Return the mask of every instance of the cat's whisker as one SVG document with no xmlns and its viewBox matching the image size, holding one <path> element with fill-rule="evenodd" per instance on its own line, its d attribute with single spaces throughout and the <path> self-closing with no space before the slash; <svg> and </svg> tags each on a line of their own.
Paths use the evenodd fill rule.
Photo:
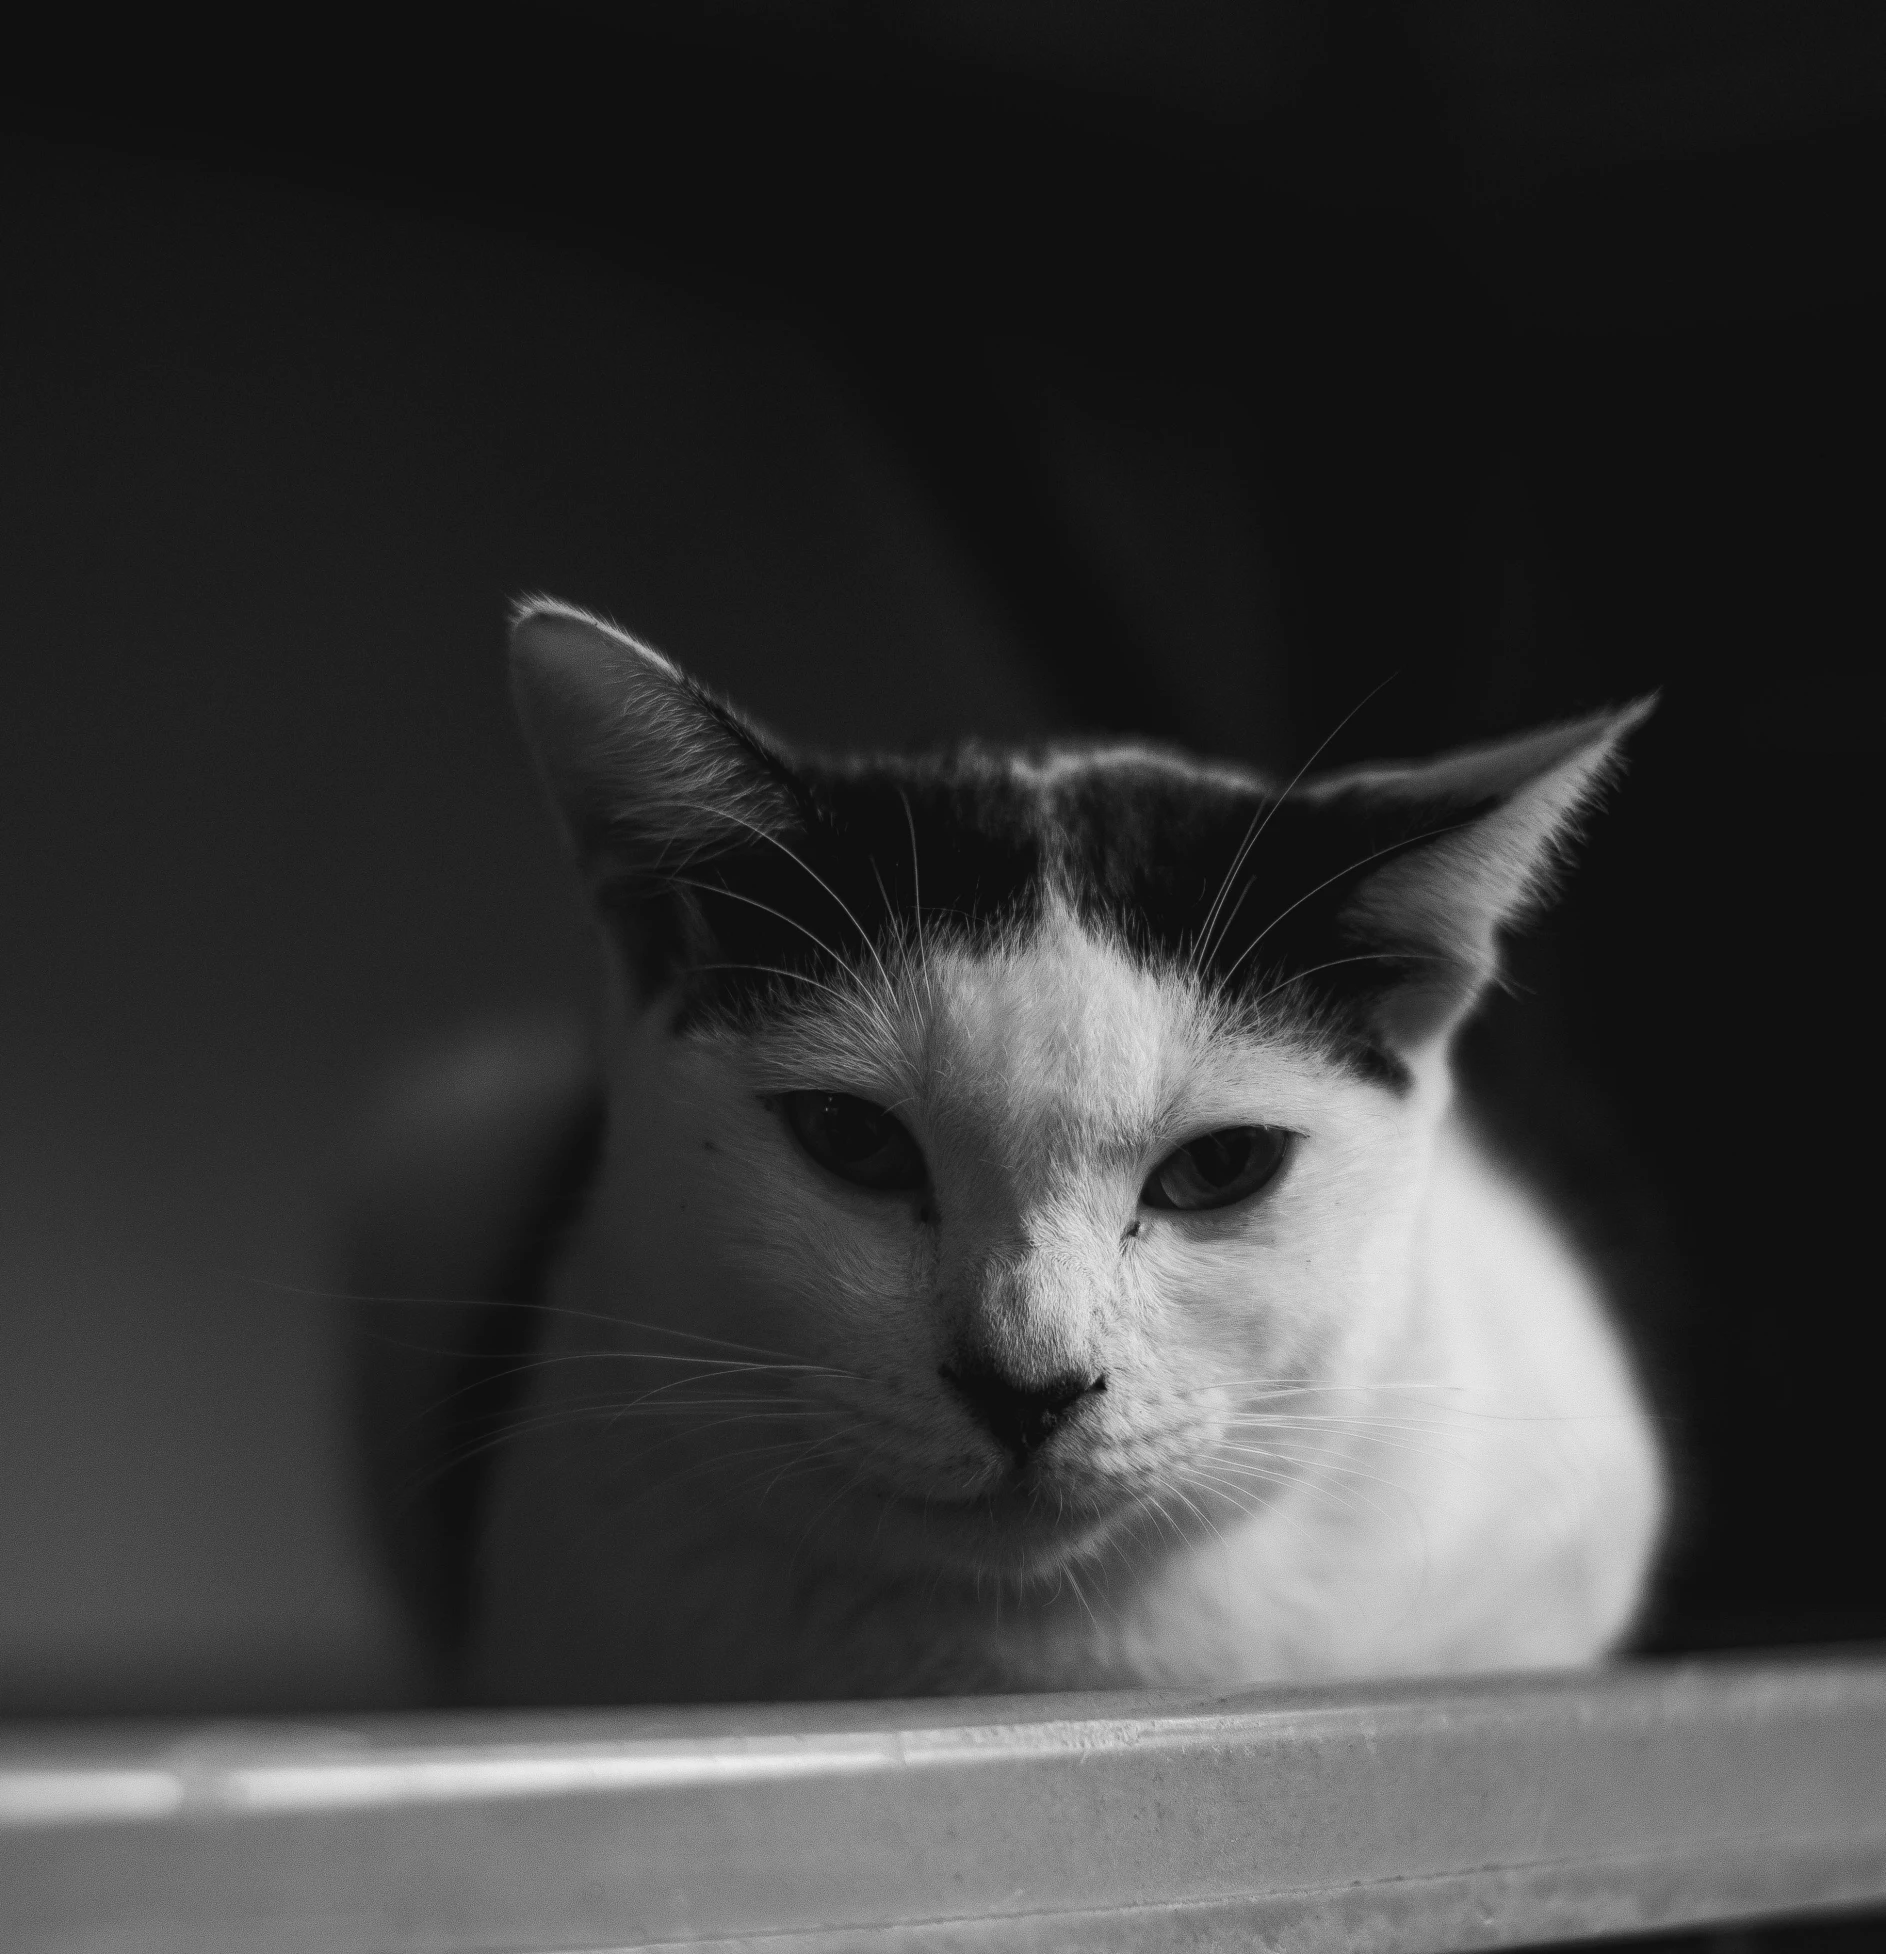
<svg viewBox="0 0 1886 1954">
<path fill-rule="evenodd" d="M 627 1420 L 643 1418 L 669 1420 L 684 1416 L 693 1422 L 680 1428 L 680 1436 L 687 1437 L 688 1431 L 711 1428 L 712 1420 L 703 1420 L 699 1414 L 716 1411 L 736 1411 L 745 1416 L 775 1421 L 817 1417 L 816 1413 L 786 1401 L 775 1404 L 744 1399 L 705 1400 L 691 1405 L 646 1407 L 609 1400 L 560 1405 L 552 1409 L 499 1419 L 485 1438 L 513 1438 L 566 1427 L 600 1422 L 617 1428 Z"/>
<path fill-rule="evenodd" d="M 1392 1453 L 1414 1462 L 1432 1456 L 1463 1456 L 1449 1441 L 1459 1441 L 1462 1435 L 1458 1427 L 1441 1426 L 1406 1428 L 1372 1426 L 1299 1428 L 1288 1425 L 1267 1424 L 1260 1426 L 1229 1426 L 1226 1430 L 1241 1432 L 1249 1439 L 1261 1432 L 1270 1438 L 1295 1432 L 1306 1441 L 1350 1439 L 1350 1452 L 1360 1448 Z M 1321 1455 L 1334 1461 L 1339 1455 L 1327 1450 Z"/>
<path fill-rule="evenodd" d="M 804 1361 L 800 1354 L 682 1329 L 676 1326 L 623 1317 L 606 1310 L 585 1309 L 528 1298 L 490 1297 L 441 1297 L 433 1295 L 339 1289 L 292 1284 L 269 1278 L 246 1276 L 241 1279 L 260 1287 L 314 1301 L 353 1305 L 437 1309 L 442 1311 L 505 1310 L 643 1332 L 794 1363 Z M 833 1375 L 858 1375 L 829 1366 Z M 395 1339 L 379 1339 L 400 1347 L 425 1348 L 421 1346 L 401 1346 Z"/>
<path fill-rule="evenodd" d="M 883 991 L 874 991 L 862 971 L 800 921 L 723 883 L 671 877 L 671 884 L 748 903 L 795 928 L 821 949 L 834 965 L 852 979 L 854 989 L 847 993 L 804 976 L 802 980 L 826 992 L 848 1009 L 863 1009 L 889 1044 L 897 1044 L 901 1030 L 892 1010 L 898 989 L 876 944 L 843 903 L 838 904 L 852 921 L 878 969 Z M 691 965 L 692 970 L 745 968 L 788 977 L 801 976 L 782 967 L 754 964 L 724 963 Z"/>
<path fill-rule="evenodd" d="M 709 1404 L 723 1402 L 753 1405 L 798 1406 L 809 1411 L 820 1408 L 808 1403 L 800 1394 L 783 1392 L 771 1395 L 758 1391 L 729 1391 L 721 1398 L 667 1395 L 675 1386 L 671 1383 L 626 1396 L 619 1390 L 595 1391 L 583 1396 L 563 1394 L 546 1409 L 554 1409 L 561 1405 L 605 1404 L 621 1408 L 645 1407 L 653 1413 L 681 1415 Z M 722 1385 L 725 1381 L 712 1376 L 691 1381 L 704 1385 Z M 440 1409 L 449 1401 L 439 1400 Z"/>
<path fill-rule="evenodd" d="M 1194 1500 L 1184 1483 L 1180 1482 L 1173 1490 L 1176 1496 L 1190 1511 L 1194 1513 L 1222 1548 L 1229 1551 L 1229 1543 L 1213 1515 Z"/>
<path fill-rule="evenodd" d="M 1204 1482 L 1214 1479 L 1229 1483 L 1252 1481 L 1273 1485 L 1282 1490 L 1300 1490 L 1303 1484 L 1301 1476 L 1257 1464 L 1226 1459 L 1214 1452 L 1209 1462 L 1195 1461 L 1187 1466 L 1185 1474 L 1187 1482 Z"/>
<path fill-rule="evenodd" d="M 823 1438 L 796 1434 L 760 1443 L 743 1442 L 735 1449 L 698 1458 L 666 1475 L 659 1483 L 659 1489 L 671 1490 L 694 1478 L 739 1467 L 751 1467 L 782 1452 L 789 1454 L 788 1465 L 833 1442 L 835 1435 L 827 1433 Z M 638 1466 L 688 1434 L 677 1434 L 664 1438 L 637 1453 L 636 1462 Z M 734 1418 L 707 1429 L 718 1430 L 738 1427 L 743 1421 Z M 775 1468 L 760 1464 L 760 1474 Z"/>
<path fill-rule="evenodd" d="M 745 1352 L 750 1355 L 794 1365 L 806 1362 L 803 1353 L 786 1351 L 624 1317 L 608 1317 L 602 1319 L 636 1331 L 671 1336 L 720 1348 Z M 842 1367 L 823 1365 L 818 1368 L 833 1376 L 858 1377 L 859 1373 Z"/>
<path fill-rule="evenodd" d="M 464 1397 L 473 1397 L 496 1383 L 502 1383 L 577 1364 L 605 1364 L 609 1362 L 636 1362 L 640 1364 L 700 1364 L 702 1360 L 658 1352 L 636 1352 L 632 1350 L 575 1350 L 554 1356 L 527 1357 L 482 1375 L 433 1400 L 411 1421 L 416 1425 L 435 1418 Z M 791 1366 L 787 1364 L 728 1364 L 655 1385 L 632 1403 L 638 1403 L 692 1383 L 723 1383 L 734 1376 L 761 1376 L 765 1374 L 821 1374 L 816 1366 Z M 702 1399 L 683 1399 L 675 1409 L 686 1409 L 702 1404 Z M 769 1403 L 798 1403 L 791 1397 L 778 1397 Z M 745 1403 L 768 1403 L 768 1399 L 745 1397 Z"/>
<path fill-rule="evenodd" d="M 1174 1488 L 1180 1497 L 1185 1497 L 1189 1506 L 1193 1504 L 1184 1488 L 1203 1493 L 1230 1506 L 1247 1522 L 1273 1521 L 1279 1516 L 1271 1503 L 1255 1495 L 1248 1489 L 1205 1469 L 1194 1467 L 1186 1472 L 1182 1488 Z"/>
<path fill-rule="evenodd" d="M 727 1365 L 708 1370 L 700 1370 L 650 1386 L 638 1397 L 637 1402 L 644 1402 L 687 1387 L 691 1384 L 706 1382 L 725 1384 L 744 1377 L 770 1381 L 781 1378 L 804 1377 L 808 1378 L 840 1375 L 815 1366 L 753 1364 L 737 1366 Z M 600 1361 L 618 1353 L 593 1353 L 569 1361 L 586 1362 Z M 655 1361 L 633 1353 L 620 1353 L 623 1360 L 637 1363 Z M 668 1361 L 689 1362 L 684 1357 Z"/>
<path fill-rule="evenodd" d="M 429 1404 L 428 1415 L 435 1414 L 464 1396 L 475 1394 L 493 1384 L 564 1367 L 613 1363 L 706 1365 L 683 1378 L 671 1379 L 643 1394 L 650 1397 L 697 1382 L 725 1382 L 732 1377 L 789 1375 L 815 1377 L 850 1377 L 855 1374 L 809 1364 L 718 1361 L 680 1354 L 602 1349 L 561 1353 L 516 1361 L 501 1368 L 483 1370 L 480 1376 Z"/>
<path fill-rule="evenodd" d="M 1329 1501 L 1349 1514 L 1365 1514 L 1394 1525 L 1393 1501 L 1407 1501 L 1407 1484 L 1378 1473 L 1364 1473 L 1318 1458 L 1305 1459 L 1286 1452 L 1272 1455 L 1300 1494 L 1312 1501 Z M 1250 1461 L 1224 1459 L 1220 1468 L 1233 1476 L 1269 1467 L 1255 1467 Z M 1307 1514 L 1299 1514 L 1307 1524 Z"/>
<path fill-rule="evenodd" d="M 797 930 L 839 968 L 851 976 L 859 987 L 855 1001 L 877 1018 L 886 1037 L 895 1039 L 899 1030 L 880 1000 L 873 996 L 862 975 L 852 963 L 803 923 L 769 904 L 725 885 L 686 878 L 673 878 L 674 886 L 690 888 L 700 893 L 725 898 L 746 904 Z"/>
<path fill-rule="evenodd" d="M 1062 1563 L 1057 1571 L 1064 1574 L 1090 1624 L 1098 1635 L 1100 1631 L 1099 1618 L 1070 1558 Z"/>
<path fill-rule="evenodd" d="M 1275 1486 L 1281 1491 L 1330 1500 L 1343 1510 L 1385 1517 L 1383 1507 L 1348 1486 L 1331 1484 L 1305 1472 L 1275 1470 L 1240 1460 L 1217 1458 L 1210 1472 L 1221 1487 L 1247 1482 Z M 1263 1510 L 1266 1521 L 1280 1520 L 1297 1530 L 1307 1529 L 1311 1522 L 1307 1513 L 1293 1510 L 1289 1501 L 1265 1502 Z M 1193 1476 L 1206 1476 L 1198 1468 Z"/>
<path fill-rule="evenodd" d="M 803 984 L 828 996 L 849 1009 L 864 1001 L 860 990 L 844 991 L 810 975 L 785 966 L 728 960 L 695 963 L 690 966 L 691 971 L 699 973 L 740 971 L 774 976 Z"/>
<path fill-rule="evenodd" d="M 1324 961 L 1292 974 L 1271 985 L 1249 1001 L 1249 1008 L 1255 1010 L 1287 988 L 1331 969 L 1364 962 L 1404 963 L 1410 961 L 1439 961 L 1411 951 L 1367 952 Z"/>
<path fill-rule="evenodd" d="M 1134 1503 L 1133 1512 L 1147 1516 L 1163 1536 L 1169 1532 L 1181 1548 L 1187 1543 L 1183 1530 L 1164 1507 L 1165 1490 L 1153 1489 L 1141 1493 Z"/>
<path fill-rule="evenodd" d="M 1509 1424 L 1519 1426 L 1579 1425 L 1610 1422 L 1621 1416 L 1635 1419 L 1637 1413 L 1634 1407 L 1627 1411 L 1577 1412 L 1482 1408 L 1468 1405 L 1442 1407 L 1446 1415 L 1429 1421 L 1410 1421 L 1408 1429 L 1459 1430 L 1467 1420 L 1477 1424 Z M 1329 1422 L 1365 1423 L 1371 1421 L 1371 1413 L 1326 1413 Z M 1310 1422 L 1317 1414 L 1267 1413 L 1254 1415 L 1294 1418 L 1301 1422 Z"/>
<path fill-rule="evenodd" d="M 900 786 L 898 794 L 910 839 L 913 888 L 912 922 L 916 940 L 919 967 L 924 974 L 928 990 L 931 971 L 929 952 L 924 935 L 920 861 L 915 822 L 908 795 Z M 932 1002 L 935 994 L 931 991 Z"/>
<path fill-rule="evenodd" d="M 597 1391 L 582 1395 L 562 1395 L 532 1412 L 499 1415 L 522 1417 L 554 1417 L 568 1413 L 602 1411 L 614 1415 L 645 1415 L 649 1417 L 684 1418 L 722 1405 L 824 1416 L 822 1410 L 793 1394 L 766 1394 L 758 1392 L 734 1392 L 712 1397 L 701 1396 L 675 1397 L 653 1392 L 625 1397 L 620 1391 Z M 441 1400 L 437 1408 L 445 1409 L 450 1400 Z"/>
<path fill-rule="evenodd" d="M 1440 1380 L 1381 1381 L 1277 1378 L 1267 1372 L 1247 1376 L 1216 1374 L 1211 1382 L 1221 1391 L 1232 1391 L 1259 1399 L 1269 1396 L 1292 1396 L 1308 1394 L 1369 1393 L 1392 1391 L 1429 1392 L 1459 1392 L 1472 1388 L 1462 1384 Z"/>
<path fill-rule="evenodd" d="M 1193 965 L 1194 972 L 1202 969 L 1212 951 L 1210 943 L 1215 918 L 1226 894 L 1271 820 L 1333 742 L 1359 713 L 1397 676 L 1398 672 L 1388 675 L 1351 707 L 1316 747 L 1279 794 L 1253 814 L 1252 821 L 1232 860 L 1200 934 L 1198 952 Z"/>
<path fill-rule="evenodd" d="M 866 1462 L 860 1462 L 854 1471 L 852 1478 L 838 1489 L 826 1503 L 808 1520 L 787 1564 L 786 1575 L 790 1579 L 797 1564 L 799 1556 L 831 1510 L 858 1490 L 865 1480 Z"/>
<path fill-rule="evenodd" d="M 776 1486 L 796 1472 L 807 1472 L 821 1467 L 826 1453 L 846 1442 L 848 1435 L 841 1432 L 834 1432 L 802 1446 L 798 1455 L 776 1471 L 770 1479 L 760 1497 L 762 1504 L 769 1497 Z"/>
<path fill-rule="evenodd" d="M 868 857 L 873 877 L 887 918 L 895 918 L 897 913 L 895 905 L 884 882 L 881 870 L 875 855 Z M 895 990 L 886 972 L 886 987 Z M 883 960 L 880 956 L 880 968 Z M 890 926 L 895 929 L 894 923 Z"/>
<path fill-rule="evenodd" d="M 334 1304 L 461 1311 L 473 1309 L 514 1310 L 587 1322 L 613 1323 L 619 1320 L 606 1312 L 552 1304 L 531 1299 L 478 1296 L 449 1296 L 356 1290 L 295 1284 L 253 1275 L 239 1275 L 239 1279 L 252 1286 L 303 1299 Z"/>
<path fill-rule="evenodd" d="M 1381 1415 L 1364 1412 L 1304 1413 L 1284 1411 L 1265 1411 L 1236 1414 L 1226 1420 L 1227 1427 L 1252 1431 L 1325 1431 L 1345 1433 L 1376 1432 L 1429 1433 L 1458 1433 L 1461 1428 L 1458 1413 L 1447 1418 L 1419 1419 L 1400 1414 Z"/>
<path fill-rule="evenodd" d="M 1271 1460 L 1288 1467 L 1300 1468 L 1311 1477 L 1330 1473 L 1378 1484 L 1392 1486 L 1398 1483 L 1383 1474 L 1372 1472 L 1347 1460 L 1323 1454 L 1294 1452 L 1271 1446 L 1254 1447 L 1221 1440 L 1214 1454 L 1233 1464 L 1247 1457 Z"/>
<path fill-rule="evenodd" d="M 1273 930 L 1298 908 L 1326 889 L 1369 864 L 1403 852 L 1424 842 L 1459 832 L 1470 824 L 1465 821 L 1445 824 L 1399 840 L 1361 856 L 1307 890 L 1275 915 L 1253 938 L 1219 980 L 1220 993 L 1226 995 L 1237 972 Z"/>
<path fill-rule="evenodd" d="M 620 1425 L 620 1407 L 607 1405 L 570 1408 L 503 1421 L 497 1429 L 449 1453 L 426 1472 L 415 1477 L 406 1496 L 413 1499 L 455 1471 L 516 1441 L 588 1424 Z M 789 1411 L 763 1411 L 753 1415 L 768 1418 L 795 1415 Z"/>
<path fill-rule="evenodd" d="M 1520 1426 L 1579 1424 L 1591 1422 L 1592 1414 L 1481 1410 L 1466 1406 L 1443 1407 L 1443 1415 L 1422 1419 L 1398 1411 L 1392 1415 L 1364 1412 L 1303 1413 L 1286 1411 L 1268 1411 L 1233 1414 L 1227 1423 L 1258 1429 L 1323 1428 L 1361 1433 L 1398 1431 L 1460 1437 L 1472 1425 L 1510 1424 Z"/>
<path fill-rule="evenodd" d="M 1195 982 L 1202 976 L 1203 969 L 1219 945 L 1213 939 L 1213 932 L 1209 917 L 1206 928 L 1201 936 L 1188 963 Z M 1219 942 L 1228 935 L 1251 891 L 1256 885 L 1256 878 L 1252 877 L 1246 881 L 1223 919 L 1222 928 L 1218 933 Z M 1239 864 L 1235 863 L 1228 873 L 1227 888 L 1231 877 L 1236 875 Z M 1270 811 L 1274 813 L 1275 807 L 1282 803 L 1273 803 Z"/>
<path fill-rule="evenodd" d="M 624 1457 L 618 1476 L 627 1477 L 632 1470 L 637 1478 L 631 1495 L 615 1509 L 619 1513 L 630 1513 L 661 1497 L 674 1495 L 690 1485 L 782 1454 L 797 1455 L 809 1442 L 797 1437 L 760 1444 L 746 1442 L 733 1449 L 649 1473 L 650 1462 L 669 1445 L 667 1441 L 639 1449 Z M 726 1488 L 727 1498 L 742 1499 L 750 1489 L 750 1482 L 740 1482 Z M 761 1463 L 761 1472 L 769 1469 Z"/>
<path fill-rule="evenodd" d="M 877 950 L 873 938 L 851 908 L 822 876 L 776 835 L 740 815 L 737 810 L 723 807 L 707 809 L 718 817 L 733 820 L 776 848 L 798 867 L 829 896 L 853 927 L 878 964 L 880 974 L 888 988 L 893 988 L 889 972 Z M 886 908 L 892 907 L 886 898 Z"/>
</svg>

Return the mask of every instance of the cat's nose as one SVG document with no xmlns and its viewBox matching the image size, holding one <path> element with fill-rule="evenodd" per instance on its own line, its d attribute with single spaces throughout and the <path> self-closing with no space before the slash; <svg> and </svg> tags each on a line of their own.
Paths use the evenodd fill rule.
<svg viewBox="0 0 1886 1954">
<path fill-rule="evenodd" d="M 1104 1376 L 1071 1371 L 1038 1383 L 1021 1383 L 989 1361 L 962 1360 L 940 1367 L 940 1374 L 963 1401 L 975 1417 L 1018 1462 L 1023 1462 L 1048 1439 L 1082 1399 L 1107 1388 Z"/>
</svg>

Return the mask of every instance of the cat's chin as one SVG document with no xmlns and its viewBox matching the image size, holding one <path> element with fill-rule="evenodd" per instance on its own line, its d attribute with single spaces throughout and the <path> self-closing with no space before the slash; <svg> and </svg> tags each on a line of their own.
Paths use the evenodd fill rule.
<svg viewBox="0 0 1886 1954">
<path fill-rule="evenodd" d="M 898 1558 L 980 1582 L 990 1578 L 1021 1584 L 1059 1579 L 1070 1567 L 1103 1558 L 1119 1541 L 1142 1502 L 1126 1492 L 1024 1480 L 972 1495 L 880 1493 L 885 1512 L 876 1538 Z"/>
</svg>

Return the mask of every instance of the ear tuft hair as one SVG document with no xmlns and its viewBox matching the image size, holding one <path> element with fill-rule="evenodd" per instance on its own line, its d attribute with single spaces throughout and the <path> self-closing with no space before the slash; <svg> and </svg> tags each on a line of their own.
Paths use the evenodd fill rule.
<svg viewBox="0 0 1886 1954">
<path fill-rule="evenodd" d="M 1544 905 L 1583 818 L 1622 767 L 1622 741 L 1648 718 L 1658 702 L 1653 694 L 1624 707 L 1414 764 L 1362 767 L 1323 777 L 1304 789 L 1310 799 L 1366 816 L 1370 831 L 1395 836 L 1381 850 L 1383 864 L 1358 882 L 1339 919 L 1346 933 L 1378 950 L 1407 957 L 1412 976 L 1384 997 L 1377 1009 L 1382 1031 L 1397 1048 L 1411 1049 L 1454 1027 L 1498 968 L 1498 933 Z"/>
<path fill-rule="evenodd" d="M 785 832 L 797 815 L 784 760 L 773 743 L 659 652 L 584 610 L 535 596 L 515 605 L 511 633 L 511 669 L 515 699 L 528 741 L 592 887 L 638 894 L 752 834 Z"/>
</svg>

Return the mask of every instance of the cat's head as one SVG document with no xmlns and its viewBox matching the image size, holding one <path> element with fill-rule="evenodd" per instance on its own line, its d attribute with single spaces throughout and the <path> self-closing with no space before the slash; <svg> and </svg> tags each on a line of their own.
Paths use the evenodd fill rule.
<svg viewBox="0 0 1886 1954">
<path fill-rule="evenodd" d="M 533 602 L 516 622 L 513 666 L 522 717 L 601 917 L 620 981 L 609 1158 L 596 1206 L 624 1316 L 756 1361 L 756 1398 L 799 1424 L 811 1478 L 878 1520 L 855 1536 L 962 1568 L 1028 1576 L 1143 1530 L 1264 1506 L 1297 1478 L 1315 1447 L 1313 1415 L 1290 1444 L 1258 1442 L 1264 1411 L 1381 1371 L 1407 1321 L 1428 1163 L 1448 1100 L 1447 1038 L 1496 970 L 1498 931 L 1544 893 L 1561 849 L 1647 703 L 1421 764 L 1361 768 L 1279 786 L 1243 770 L 1121 743 L 839 761 L 790 753 L 645 646 L 575 610 Z"/>
</svg>

